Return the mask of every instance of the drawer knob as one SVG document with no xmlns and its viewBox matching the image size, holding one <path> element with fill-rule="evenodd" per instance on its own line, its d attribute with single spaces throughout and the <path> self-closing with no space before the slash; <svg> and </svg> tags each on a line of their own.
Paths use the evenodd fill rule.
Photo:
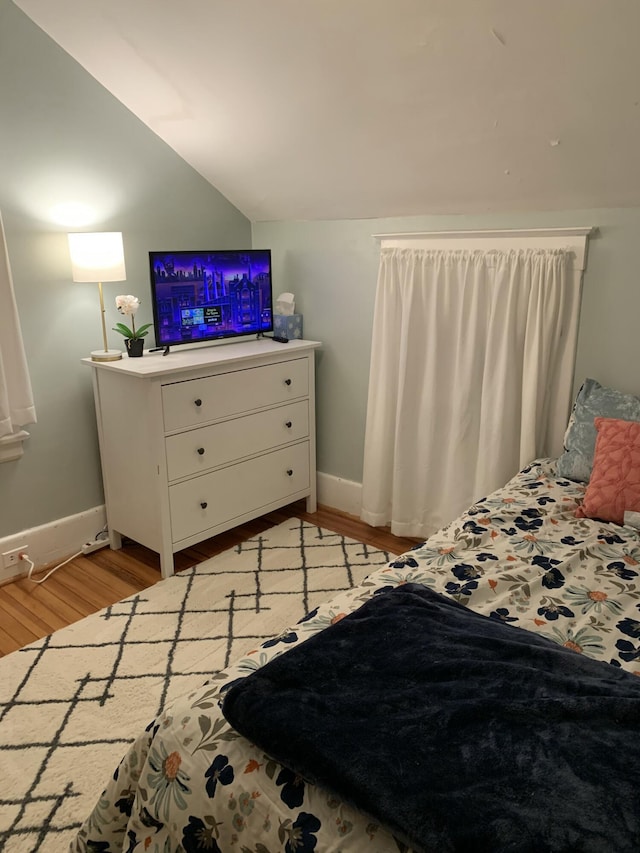
<svg viewBox="0 0 640 853">
<path fill-rule="evenodd" d="M 291 477 L 293 474 L 293 469 L 287 469 L 287 475 Z"/>
<path fill-rule="evenodd" d="M 292 423 L 291 421 L 287 421 L 285 424 L 286 427 L 290 429 L 292 427 Z"/>
<path fill-rule="evenodd" d="M 199 447 L 198 449 L 197 447 L 197 453 L 202 456 L 205 452 L 205 450 L 203 447 Z"/>
<path fill-rule="evenodd" d="M 197 398 L 194 402 L 196 407 L 198 407 L 202 406 L 202 400 L 199 398 Z"/>
<path fill-rule="evenodd" d="M 287 379 L 285 379 L 284 382 L 287 386 L 290 386 L 292 384 L 292 380 L 289 378 Z"/>
<path fill-rule="evenodd" d="M 208 505 L 206 501 L 202 501 L 200 504 L 200 505 L 203 510 L 207 508 L 207 504 Z"/>
</svg>

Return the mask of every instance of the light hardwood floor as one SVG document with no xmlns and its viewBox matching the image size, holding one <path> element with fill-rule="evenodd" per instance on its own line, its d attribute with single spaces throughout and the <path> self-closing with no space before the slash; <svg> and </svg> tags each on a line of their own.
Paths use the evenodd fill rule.
<svg viewBox="0 0 640 853">
<path fill-rule="evenodd" d="M 125 540 L 122 550 L 116 551 L 106 548 L 87 556 L 80 556 L 60 568 L 41 585 L 24 578 L 0 586 L 0 656 L 5 655 L 128 596 L 147 588 L 161 579 L 159 556 L 145 547 Z M 388 529 L 370 527 L 354 517 L 323 507 L 313 514 L 306 513 L 303 500 L 176 553 L 175 558 L 176 571 L 182 570 L 211 557 L 291 517 L 300 518 L 392 554 L 401 554 L 419 540 L 393 536 Z M 44 576 L 34 575 L 36 580 Z"/>
</svg>

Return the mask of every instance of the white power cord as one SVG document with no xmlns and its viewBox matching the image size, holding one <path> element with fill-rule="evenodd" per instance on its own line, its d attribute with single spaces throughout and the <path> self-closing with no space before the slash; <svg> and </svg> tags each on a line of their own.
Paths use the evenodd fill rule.
<svg viewBox="0 0 640 853">
<path fill-rule="evenodd" d="M 79 551 L 63 562 L 49 570 L 43 578 L 37 580 L 32 577 L 33 569 L 34 571 L 34 562 L 25 554 L 20 554 L 19 559 L 29 563 L 29 568 L 27 578 L 34 583 L 40 584 L 47 580 L 54 572 L 74 559 L 82 554 L 84 552 Z"/>
<path fill-rule="evenodd" d="M 40 584 L 46 581 L 53 573 L 79 556 L 88 554 L 102 546 L 100 542 L 101 538 L 107 535 L 107 526 L 105 525 L 98 533 L 93 543 L 86 543 L 81 550 L 77 552 L 58 565 L 50 569 L 42 579 L 35 580 L 32 575 L 35 565 L 26 553 L 19 553 L 19 559 L 28 563 L 29 567 L 27 579 L 36 584 Z M 108 545 L 108 540 L 104 540 L 104 545 Z"/>
</svg>

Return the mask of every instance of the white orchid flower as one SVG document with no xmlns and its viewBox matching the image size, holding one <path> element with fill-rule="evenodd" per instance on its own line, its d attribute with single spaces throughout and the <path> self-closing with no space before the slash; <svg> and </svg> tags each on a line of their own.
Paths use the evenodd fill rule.
<svg viewBox="0 0 640 853">
<path fill-rule="evenodd" d="M 118 295 L 115 300 L 117 309 L 122 314 L 133 317 L 136 313 L 140 305 L 140 302 L 138 298 L 132 295 Z"/>
<path fill-rule="evenodd" d="M 125 339 L 134 340 L 142 338 L 148 334 L 148 330 L 152 324 L 148 323 L 136 330 L 135 323 L 135 315 L 140 305 L 139 299 L 132 295 L 120 295 L 116 297 L 115 302 L 117 309 L 121 314 L 131 317 L 131 329 L 122 323 L 117 323 L 113 330 L 123 335 Z"/>
</svg>

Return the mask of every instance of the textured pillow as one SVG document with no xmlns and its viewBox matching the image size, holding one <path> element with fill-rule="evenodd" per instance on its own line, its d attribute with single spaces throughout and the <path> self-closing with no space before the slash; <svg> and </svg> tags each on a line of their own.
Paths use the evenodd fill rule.
<svg viewBox="0 0 640 853">
<path fill-rule="evenodd" d="M 636 397 L 602 385 L 594 379 L 586 379 L 577 395 L 564 440 L 564 451 L 557 460 L 556 469 L 558 476 L 581 482 L 589 482 L 592 467 L 596 437 L 594 422 L 595 417 L 623 419 L 627 421 L 640 421 L 640 400 Z"/>
<path fill-rule="evenodd" d="M 595 423 L 597 434 L 593 467 L 591 477 L 582 503 L 575 512 L 576 517 L 586 517 L 623 524 L 625 510 L 640 512 L 640 423 L 618 419 L 596 418 Z"/>
</svg>

